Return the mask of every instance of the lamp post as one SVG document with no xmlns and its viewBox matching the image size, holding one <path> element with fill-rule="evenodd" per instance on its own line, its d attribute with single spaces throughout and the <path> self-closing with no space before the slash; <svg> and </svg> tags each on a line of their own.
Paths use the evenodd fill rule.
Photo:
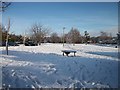
<svg viewBox="0 0 120 90">
<path fill-rule="evenodd" d="M 65 27 L 63 27 L 63 48 L 64 46 L 64 33 Z"/>
<path fill-rule="evenodd" d="M 26 30 L 25 30 L 23 38 L 23 43 L 25 46 L 26 36 Z"/>
</svg>

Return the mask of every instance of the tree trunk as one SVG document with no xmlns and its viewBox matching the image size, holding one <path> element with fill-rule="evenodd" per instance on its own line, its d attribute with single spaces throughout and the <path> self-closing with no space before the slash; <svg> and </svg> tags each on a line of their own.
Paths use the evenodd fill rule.
<svg viewBox="0 0 120 90">
<path fill-rule="evenodd" d="M 7 33 L 6 42 L 6 50 L 8 56 L 8 42 L 9 36 L 10 24 L 10 20 L 9 18 L 8 23 Z"/>
</svg>

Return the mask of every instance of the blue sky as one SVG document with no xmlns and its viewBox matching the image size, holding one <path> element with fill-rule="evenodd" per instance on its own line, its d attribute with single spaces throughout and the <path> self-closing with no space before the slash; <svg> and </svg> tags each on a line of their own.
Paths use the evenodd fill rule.
<svg viewBox="0 0 120 90">
<path fill-rule="evenodd" d="M 81 34 L 83 35 L 84 31 L 87 30 L 91 35 L 95 36 L 99 35 L 100 31 L 105 31 L 110 32 L 114 35 L 116 32 L 117 34 L 118 20 L 118 7 L 116 2 L 103 2 L 99 3 L 95 2 L 13 2 L 6 12 L 3 12 L 2 16 L 3 20 L 3 24 L 6 25 L 8 17 L 10 17 L 12 26 L 11 27 L 11 32 L 13 32 L 16 34 L 22 34 L 26 31 L 24 30 L 28 31 L 32 24 L 36 23 L 40 23 L 45 26 L 50 28 L 51 30 L 51 32 L 56 32 L 60 35 L 62 35 L 62 28 L 65 27 L 66 27 L 65 32 L 66 34 L 72 27 L 77 28 L 78 28 Z"/>
</svg>

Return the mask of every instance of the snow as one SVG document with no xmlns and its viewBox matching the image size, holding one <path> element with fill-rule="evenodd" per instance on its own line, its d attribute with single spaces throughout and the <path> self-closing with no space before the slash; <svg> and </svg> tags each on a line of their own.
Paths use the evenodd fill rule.
<svg viewBox="0 0 120 90">
<path fill-rule="evenodd" d="M 74 46 L 71 44 L 65 44 L 64 48 L 62 44 L 54 44 L 46 43 L 39 46 L 22 46 L 24 45 L 17 46 L 13 46 L 9 47 L 9 55 L 6 55 L 5 47 L 0 47 L 0 51 L 2 51 L 2 55 L 1 53 L 0 58 L 3 61 L 0 64 L 2 67 L 2 83 L 3 87 L 20 88 L 53 88 L 66 88 L 64 87 L 71 88 L 117 88 L 118 86 L 118 60 L 119 62 L 118 55 L 118 49 L 113 47 L 109 47 L 103 46 L 93 45 L 77 44 Z M 75 58 L 71 52 L 68 57 L 66 56 L 62 56 L 62 50 L 73 50 L 77 51 Z"/>
</svg>

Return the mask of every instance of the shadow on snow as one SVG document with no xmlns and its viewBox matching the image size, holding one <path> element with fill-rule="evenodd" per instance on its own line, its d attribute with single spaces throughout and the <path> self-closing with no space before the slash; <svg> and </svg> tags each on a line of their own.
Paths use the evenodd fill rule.
<svg viewBox="0 0 120 90">
<path fill-rule="evenodd" d="M 109 87 L 113 87 L 114 88 L 118 86 L 118 62 L 114 60 L 100 59 L 93 58 L 77 57 L 68 57 L 51 53 L 50 54 L 40 53 L 28 52 L 20 51 L 16 51 L 10 50 L 9 53 L 9 55 L 15 56 L 13 57 L 9 57 L 3 56 L 4 59 L 10 59 L 14 61 L 22 61 L 35 63 L 35 65 L 19 66 L 16 67 L 8 65 L 7 67 L 3 68 L 3 83 L 5 83 L 7 85 L 11 84 L 13 88 L 14 87 L 23 87 L 21 88 L 27 87 L 31 87 L 31 85 L 35 85 L 33 86 L 37 88 L 40 87 L 46 87 L 44 86 L 52 87 L 56 86 L 57 87 L 69 87 L 74 82 L 75 86 L 80 88 L 86 86 L 87 86 L 87 84 L 97 85 L 98 84 L 109 85 Z M 6 51 L 2 51 L 2 54 L 5 55 L 6 53 Z M 16 74 L 14 74 L 13 70 L 14 72 L 15 70 Z M 52 64 L 53 64 L 53 66 L 49 66 Z M 93 84 L 93 82 L 96 84 Z M 20 83 L 23 82 L 22 84 Z"/>
</svg>

